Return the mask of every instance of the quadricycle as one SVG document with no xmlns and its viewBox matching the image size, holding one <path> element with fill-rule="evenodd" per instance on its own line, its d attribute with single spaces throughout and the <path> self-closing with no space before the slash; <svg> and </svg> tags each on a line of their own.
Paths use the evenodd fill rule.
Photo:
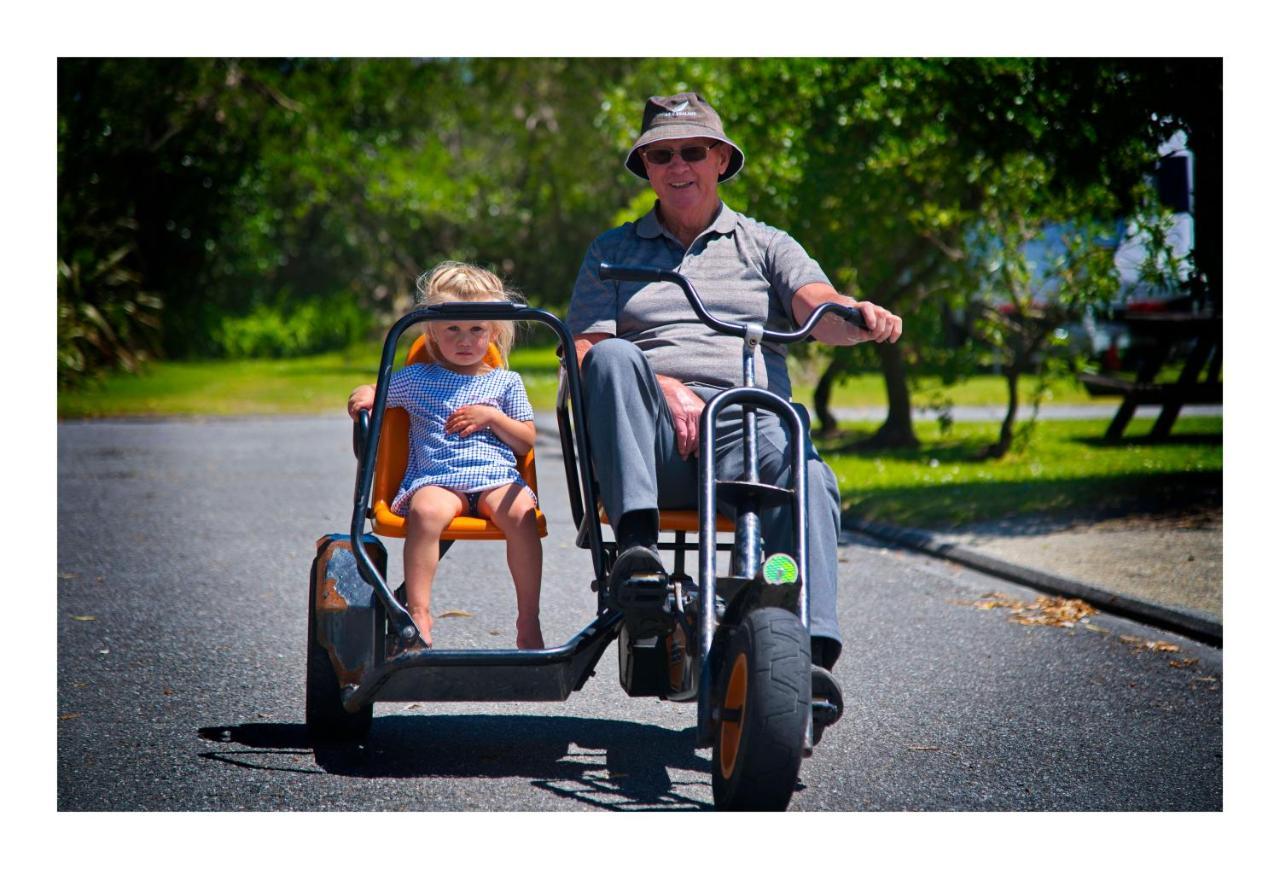
<svg viewBox="0 0 1280 869">
<path fill-rule="evenodd" d="M 860 311 L 827 302 L 794 332 L 770 331 L 761 324 L 724 322 L 711 314 L 685 276 L 665 269 L 600 265 L 601 279 L 673 283 L 706 327 L 742 339 L 743 385 L 720 391 L 702 410 L 701 432 L 715 432 L 719 415 L 738 407 L 745 470 L 738 479 L 718 479 L 713 449 L 702 448 L 698 458 L 699 489 L 697 509 L 661 511 L 659 549 L 673 553 L 673 570 L 631 576 L 610 588 L 609 575 L 619 553 L 600 508 L 592 445 L 584 418 L 585 397 L 572 335 L 560 319 L 541 308 L 507 303 L 446 303 L 408 313 L 391 327 L 384 341 L 373 406 L 354 421 L 353 442 L 357 468 L 350 529 L 320 538 L 309 581 L 305 723 L 314 742 L 365 739 L 376 702 L 560 701 L 584 687 L 609 644 L 617 642 L 619 682 L 626 695 L 696 703 L 696 746 L 712 749 L 712 791 L 718 809 L 783 810 L 794 792 L 803 758 L 844 709 L 838 686 L 812 677 L 810 646 L 805 474 L 795 474 L 787 487 L 760 480 L 756 446 L 757 412 L 775 413 L 789 432 L 793 468 L 803 468 L 809 439 L 803 410 L 755 384 L 755 359 L 762 341 L 790 343 L 806 339 L 823 316 L 834 313 L 862 327 Z M 419 631 L 405 606 L 402 589 L 393 591 L 387 580 L 387 551 L 379 537 L 404 537 L 405 519 L 389 510 L 407 462 L 408 422 L 405 411 L 387 406 L 387 390 L 400 340 L 409 328 L 433 319 L 456 321 L 526 320 L 550 327 L 560 345 L 561 370 L 556 416 L 577 546 L 589 551 L 593 574 L 581 578 L 582 592 L 595 594 L 595 618 L 565 643 L 545 650 L 412 648 Z M 786 551 L 763 552 L 760 510 L 781 505 L 792 510 L 794 539 Z M 459 516 L 441 536 L 440 555 L 458 541 L 502 539 L 501 530 L 483 518 Z M 532 451 L 517 463 L 524 480 L 536 491 L 537 475 Z M 424 360 L 421 337 L 409 350 L 406 365 Z M 696 578 L 685 571 L 686 554 L 697 551 Z M 732 502 L 732 521 L 716 510 Z M 546 518 L 538 511 L 540 534 L 546 535 Z M 495 348 L 490 348 L 491 365 L 501 364 Z"/>
</svg>

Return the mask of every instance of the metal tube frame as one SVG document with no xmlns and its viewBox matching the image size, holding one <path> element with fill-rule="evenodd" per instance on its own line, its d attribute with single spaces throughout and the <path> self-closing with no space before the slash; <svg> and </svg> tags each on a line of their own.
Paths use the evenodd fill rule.
<svg viewBox="0 0 1280 869">
<path fill-rule="evenodd" d="M 716 593 L 717 579 L 715 533 L 716 510 L 715 447 L 704 442 L 699 454 L 699 612 L 700 624 L 699 637 L 700 673 L 698 691 L 697 743 L 703 747 L 713 745 L 712 696 L 711 652 L 718 623 L 716 611 Z M 704 407 L 701 418 L 702 432 L 713 432 L 720 413 L 728 405 L 742 405 L 745 412 L 756 407 L 772 410 L 785 422 L 791 432 L 792 474 L 793 543 L 801 588 L 798 615 L 807 633 L 809 629 L 808 549 L 805 528 L 807 505 L 806 440 L 802 419 L 789 402 L 766 390 L 752 386 L 729 388 L 714 396 Z M 755 546 L 759 546 L 758 513 L 750 511 L 756 529 Z M 746 437 L 754 438 L 755 431 L 750 431 Z M 742 517 L 740 512 L 738 524 L 741 530 Z"/>
<path fill-rule="evenodd" d="M 762 340 L 785 344 L 807 339 L 823 317 L 832 313 L 865 330 L 866 322 L 860 310 L 829 301 L 816 307 L 797 330 L 786 332 L 765 329 L 762 324 L 725 322 L 710 313 L 688 280 L 678 272 L 647 266 L 622 266 L 600 263 L 599 278 L 606 280 L 673 283 L 680 288 L 699 319 L 715 331 L 743 338 L 743 387 L 730 388 L 718 394 L 702 409 L 701 432 L 714 432 L 720 410 L 731 403 L 743 405 L 744 465 L 748 483 L 759 483 L 755 407 L 775 410 L 791 430 L 793 480 L 792 493 L 796 560 L 801 586 L 797 612 L 807 633 L 809 629 L 808 553 L 805 532 L 807 501 L 807 434 L 798 413 L 787 401 L 754 385 L 755 354 Z M 711 655 L 716 628 L 715 501 L 714 445 L 704 444 L 699 457 L 700 490 L 699 519 L 700 676 L 698 690 L 697 742 L 701 746 L 713 745 Z M 759 499 L 748 498 L 747 510 L 738 510 L 734 547 L 738 574 L 751 579 L 759 569 Z M 805 751 L 812 749 L 812 716 L 806 724 Z"/>
</svg>

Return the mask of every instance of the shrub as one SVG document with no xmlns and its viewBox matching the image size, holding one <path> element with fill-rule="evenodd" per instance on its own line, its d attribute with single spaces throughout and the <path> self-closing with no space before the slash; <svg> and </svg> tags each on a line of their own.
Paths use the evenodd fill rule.
<svg viewBox="0 0 1280 869">
<path fill-rule="evenodd" d="M 69 261 L 59 258 L 57 262 L 57 381 L 59 389 L 81 388 L 108 370 L 136 371 L 156 353 L 160 326 L 159 317 L 163 304 L 158 297 L 143 290 L 138 274 L 130 265 L 135 249 L 131 242 L 126 242 L 101 258 L 89 249 L 78 251 Z"/>
<path fill-rule="evenodd" d="M 343 295 L 302 301 L 292 305 L 259 305 L 245 316 L 225 316 L 215 329 L 215 341 L 219 354 L 229 358 L 273 358 L 292 357 L 344 348 L 363 339 L 371 326 L 371 316 L 361 309 L 354 298 Z"/>
</svg>

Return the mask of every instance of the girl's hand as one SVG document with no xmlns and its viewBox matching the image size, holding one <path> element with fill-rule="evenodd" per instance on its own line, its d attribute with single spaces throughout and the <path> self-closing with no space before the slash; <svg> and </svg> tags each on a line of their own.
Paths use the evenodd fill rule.
<svg viewBox="0 0 1280 869">
<path fill-rule="evenodd" d="M 445 424 L 445 432 L 465 438 L 479 431 L 490 429 L 495 421 L 506 416 L 498 408 L 489 405 L 469 405 L 458 409 L 449 416 Z"/>
<path fill-rule="evenodd" d="M 360 410 L 368 410 L 373 407 L 375 395 L 375 387 L 371 385 L 362 385 L 353 390 L 348 399 L 347 406 L 347 411 L 350 417 L 354 419 Z"/>
</svg>

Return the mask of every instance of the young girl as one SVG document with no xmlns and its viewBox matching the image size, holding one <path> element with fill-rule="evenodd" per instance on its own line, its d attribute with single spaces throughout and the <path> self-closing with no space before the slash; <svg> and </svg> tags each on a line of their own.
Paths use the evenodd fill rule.
<svg viewBox="0 0 1280 869">
<path fill-rule="evenodd" d="M 404 479 L 390 509 L 406 518 L 404 561 L 407 608 L 421 632 L 422 642 L 431 647 L 430 596 L 439 558 L 439 537 L 455 516 L 468 515 L 490 519 L 507 537 L 507 558 L 517 595 L 516 647 L 523 649 L 544 648 L 538 613 L 543 555 L 535 515 L 535 498 L 516 470 L 516 455 L 527 455 L 535 441 L 533 412 L 519 374 L 503 368 L 490 368 L 483 361 L 491 341 L 497 345 L 505 362 L 515 336 L 512 321 L 428 321 L 424 329 L 430 363 L 410 365 L 392 373 L 386 405 L 405 408 L 410 418 L 409 458 Z M 418 307 L 452 301 L 473 302 L 514 300 L 495 274 L 472 265 L 446 261 L 418 279 Z M 363 384 L 348 397 L 348 412 L 352 416 L 374 404 L 375 387 Z"/>
</svg>

